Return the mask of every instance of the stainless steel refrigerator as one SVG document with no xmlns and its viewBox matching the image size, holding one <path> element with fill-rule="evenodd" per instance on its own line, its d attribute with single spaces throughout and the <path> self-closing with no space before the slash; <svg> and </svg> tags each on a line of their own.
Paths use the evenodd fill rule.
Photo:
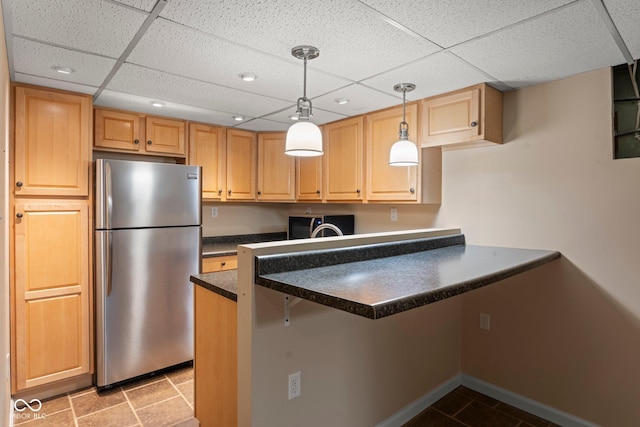
<svg viewBox="0 0 640 427">
<path fill-rule="evenodd" d="M 96 322 L 97 384 L 100 388 L 188 361 L 193 360 L 193 290 L 189 280 L 190 275 L 199 273 L 201 254 L 201 167 L 193 166 L 122 160 L 98 159 L 96 163 L 95 249 L 96 261 Z"/>
</svg>

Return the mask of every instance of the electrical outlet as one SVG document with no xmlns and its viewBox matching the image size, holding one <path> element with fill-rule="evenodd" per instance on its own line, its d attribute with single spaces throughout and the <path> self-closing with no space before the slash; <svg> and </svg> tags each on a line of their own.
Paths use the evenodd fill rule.
<svg viewBox="0 0 640 427">
<path fill-rule="evenodd" d="M 398 219 L 398 215 L 397 208 L 391 208 L 390 213 L 390 219 L 392 222 L 396 222 Z"/>
<path fill-rule="evenodd" d="M 288 399 L 290 400 L 297 397 L 301 395 L 301 372 L 299 371 L 289 375 L 288 380 Z"/>
<path fill-rule="evenodd" d="M 211 217 L 214 218 L 218 217 L 218 208 L 216 207 L 212 207 L 211 210 Z"/>
<path fill-rule="evenodd" d="M 480 329 L 489 330 L 490 330 L 490 315 L 485 313 L 480 313 Z"/>
</svg>

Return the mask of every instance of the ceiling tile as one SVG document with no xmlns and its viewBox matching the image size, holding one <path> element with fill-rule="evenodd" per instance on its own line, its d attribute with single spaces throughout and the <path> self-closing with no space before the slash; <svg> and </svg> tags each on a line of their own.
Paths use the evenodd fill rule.
<svg viewBox="0 0 640 427">
<path fill-rule="evenodd" d="M 78 84 L 66 81 L 58 80 L 25 74 L 19 73 L 15 73 L 15 82 L 28 84 L 52 88 L 62 90 L 93 95 L 98 88 L 96 87 Z"/>
<path fill-rule="evenodd" d="M 286 131 L 290 125 L 285 123 L 264 119 L 255 119 L 250 121 L 240 124 L 234 126 L 234 127 L 245 130 L 262 132 L 265 131 Z"/>
<path fill-rule="evenodd" d="M 433 42 L 443 47 L 449 47 L 462 42 L 499 29 L 545 12 L 571 2 L 575 0 L 539 0 L 533 1 L 511 0 L 478 0 L 470 1 L 448 0 L 406 0 L 402 2 L 402 7 L 398 7 L 398 0 L 360 0 L 364 3 L 392 19 L 399 22 Z"/>
<path fill-rule="evenodd" d="M 242 92 L 229 88 L 157 71 L 129 64 L 124 64 L 114 77 L 107 88 L 111 90 L 142 96 L 154 99 L 201 107 L 229 113 L 230 115 L 239 114 L 258 117 L 286 107 L 292 103 L 259 95 Z"/>
<path fill-rule="evenodd" d="M 403 100 L 397 93 L 393 91 L 393 86 L 381 91 L 377 90 L 358 84 L 353 84 L 344 88 L 335 91 L 329 94 L 312 99 L 313 106 L 345 116 L 353 116 L 374 110 L 381 109 L 400 104 Z M 334 101 L 339 98 L 347 98 L 349 102 L 341 105 Z"/>
<path fill-rule="evenodd" d="M 145 19 L 147 14 L 102 0 L 7 0 L 6 3 L 10 9 L 12 32 L 17 35 L 62 46 L 117 58 L 120 56 Z"/>
<path fill-rule="evenodd" d="M 604 0 L 604 3 L 617 28 L 624 40 L 634 59 L 640 59 L 640 1 L 636 0 Z"/>
<path fill-rule="evenodd" d="M 172 0 L 162 12 L 161 16 L 198 29 L 286 59 L 292 58 L 290 52 L 292 47 L 303 44 L 317 46 L 321 55 L 313 61 L 313 67 L 351 80 L 357 81 L 376 74 L 394 66 L 411 61 L 437 51 L 439 47 L 422 38 L 412 36 L 384 21 L 377 14 L 367 13 L 366 9 L 354 2 L 341 0 L 329 0 L 310 2 L 302 2 L 298 0 L 278 0 L 258 2 L 249 2 L 238 0 L 219 0 L 214 8 L 210 3 L 195 0 Z"/>
<path fill-rule="evenodd" d="M 624 62 L 624 58 L 590 2 L 582 1 L 573 4 L 556 12 L 460 45 L 451 49 L 452 52 L 503 82 L 514 88 L 526 86 Z"/>
<path fill-rule="evenodd" d="M 413 91 L 407 94 L 407 100 L 414 100 L 428 97 L 484 82 L 493 82 L 494 80 L 459 58 L 447 52 L 440 52 L 401 68 L 389 71 L 361 82 L 368 86 L 391 93 L 395 93 L 393 89 L 394 85 L 400 83 L 414 83 L 417 88 Z"/>
<path fill-rule="evenodd" d="M 114 0 L 114 1 L 133 7 L 137 9 L 143 10 L 147 12 L 151 12 L 158 0 Z"/>
<path fill-rule="evenodd" d="M 166 102 L 162 108 L 153 107 L 150 102 L 150 98 L 108 90 L 104 90 L 95 101 L 94 105 L 99 106 L 132 111 L 155 115 L 171 117 L 206 123 L 213 123 L 224 126 L 232 126 L 236 124 L 231 115 L 223 112 L 171 102 Z"/>
<path fill-rule="evenodd" d="M 95 55 L 88 54 L 43 44 L 20 38 L 14 36 L 12 53 L 13 51 L 14 68 L 17 73 L 29 74 L 42 77 L 99 87 L 115 64 L 116 60 Z M 53 66 L 68 67 L 74 70 L 73 74 L 65 75 L 53 70 Z"/>
<path fill-rule="evenodd" d="M 303 62 L 294 58 L 285 60 L 247 48 L 163 19 L 157 19 L 152 25 L 128 58 L 130 62 L 163 71 L 217 84 L 272 97 L 295 102 L 298 97 L 302 96 L 303 82 Z M 308 66 L 307 92 L 310 98 L 349 84 L 349 81 L 315 70 Z M 258 76 L 254 82 L 245 82 L 238 75 L 244 72 L 252 72 Z"/>
<path fill-rule="evenodd" d="M 312 122 L 319 125 L 339 120 L 347 117 L 346 115 L 338 114 L 330 111 L 326 111 L 320 108 L 316 108 L 314 103 Z M 295 115 L 296 106 L 292 105 L 291 107 L 279 112 L 262 117 L 266 119 L 283 123 L 286 129 L 296 121 L 291 120 L 290 116 Z"/>
</svg>

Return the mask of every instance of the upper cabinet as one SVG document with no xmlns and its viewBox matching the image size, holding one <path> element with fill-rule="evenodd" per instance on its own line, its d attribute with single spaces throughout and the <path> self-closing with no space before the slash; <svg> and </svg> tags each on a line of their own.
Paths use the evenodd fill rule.
<svg viewBox="0 0 640 427">
<path fill-rule="evenodd" d="M 174 157 L 185 157 L 186 153 L 185 146 L 185 121 L 181 120 L 147 116 L 137 113 L 99 109 L 95 109 L 95 135 L 94 146 L 98 150 L 125 152 Z"/>
<path fill-rule="evenodd" d="M 366 136 L 365 140 L 366 154 L 366 195 L 367 201 L 400 201 L 415 202 L 420 200 L 420 180 L 421 170 L 419 166 L 405 167 L 389 166 L 389 154 L 391 147 L 398 139 L 399 126 L 402 120 L 403 108 L 400 106 L 365 115 Z M 408 132 L 410 140 L 415 141 L 418 135 L 418 107 L 416 103 L 406 105 L 406 121 L 409 126 Z"/>
<path fill-rule="evenodd" d="M 362 201 L 364 196 L 363 191 L 363 147 L 364 143 L 363 130 L 364 118 L 359 116 L 328 124 L 323 127 L 324 149 L 324 188 L 326 201 Z"/>
<path fill-rule="evenodd" d="M 202 197 L 206 200 L 222 200 L 225 196 L 225 169 L 226 163 L 225 159 L 226 143 L 226 128 L 222 127 L 191 123 L 189 127 L 189 164 L 194 165 L 202 166 Z"/>
<path fill-rule="evenodd" d="M 486 84 L 481 84 L 442 95 L 424 99 L 422 103 L 422 135 L 421 139 L 422 147 L 430 147 L 441 146 L 445 149 L 453 149 L 502 143 L 502 93 Z"/>
<path fill-rule="evenodd" d="M 316 156 L 312 157 L 296 157 L 296 200 L 303 201 L 322 201 L 323 197 L 323 156 Z"/>
<path fill-rule="evenodd" d="M 291 201 L 295 200 L 295 157 L 289 156 L 285 154 L 286 132 L 277 132 L 273 133 L 258 133 L 257 179 L 257 200 L 284 201 Z"/>
<path fill-rule="evenodd" d="M 15 113 L 14 192 L 16 196 L 88 196 L 89 181 L 91 136 L 91 115 L 92 101 L 90 96 L 53 91 L 27 87 L 15 86 Z"/>
<path fill-rule="evenodd" d="M 227 129 L 227 143 L 226 168 L 227 200 L 255 200 L 256 196 L 257 145 L 256 138 L 256 133 L 234 129 Z"/>
</svg>

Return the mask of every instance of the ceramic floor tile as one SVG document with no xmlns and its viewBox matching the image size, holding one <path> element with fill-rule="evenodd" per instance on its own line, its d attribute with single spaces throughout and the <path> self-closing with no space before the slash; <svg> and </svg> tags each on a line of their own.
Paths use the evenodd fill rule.
<svg viewBox="0 0 640 427">
<path fill-rule="evenodd" d="M 467 425 L 475 427 L 514 427 L 520 425 L 520 420 L 512 417 L 476 401 L 473 401 L 468 405 L 454 417 L 456 419 Z"/>
<path fill-rule="evenodd" d="M 136 412 L 143 426 L 158 427 L 167 427 L 176 425 L 193 417 L 193 411 L 181 396 L 177 397 L 139 409 Z"/>
<path fill-rule="evenodd" d="M 176 386 L 180 392 L 190 404 L 194 404 L 194 383 L 192 379 L 188 381 L 180 384 Z"/>
<path fill-rule="evenodd" d="M 199 427 L 200 425 L 199 421 L 195 418 L 191 418 L 173 425 L 172 427 Z"/>
<path fill-rule="evenodd" d="M 53 413 L 49 413 L 40 411 L 34 414 L 16 413 L 14 416 L 14 425 L 17 425 L 27 427 L 37 427 L 41 426 L 46 427 L 65 427 L 74 426 L 74 418 L 72 410 L 69 408 L 64 410 Z"/>
<path fill-rule="evenodd" d="M 461 410 L 467 405 L 471 402 L 471 399 L 458 393 L 450 393 L 445 396 L 432 405 L 433 407 L 446 414 L 450 416 L 453 416 Z"/>
<path fill-rule="evenodd" d="M 142 387 L 125 391 L 131 405 L 136 410 L 173 397 L 179 396 L 178 392 L 174 387 L 167 379 L 163 379 L 163 380 L 146 385 Z"/>
<path fill-rule="evenodd" d="M 129 404 L 125 402 L 125 403 L 107 408 L 98 412 L 96 412 L 86 416 L 77 418 L 77 423 L 78 427 L 130 427 L 138 425 L 139 422 Z"/>
<path fill-rule="evenodd" d="M 170 381 L 176 385 L 186 382 L 193 379 L 193 367 L 185 368 L 176 371 L 170 372 L 166 374 Z"/>
<path fill-rule="evenodd" d="M 435 409 L 430 407 L 411 420 L 402 426 L 405 427 L 432 427 L 436 426 L 441 427 L 463 427 L 465 425 L 451 418 Z"/>
<path fill-rule="evenodd" d="M 76 417 L 82 417 L 91 413 L 120 404 L 125 403 L 126 399 L 121 389 L 117 388 L 118 389 L 109 390 L 98 394 L 95 389 L 90 393 L 83 394 L 76 396 L 71 396 L 71 401 Z"/>
<path fill-rule="evenodd" d="M 496 408 L 496 409 L 500 411 L 516 418 L 534 427 L 546 427 L 549 425 L 549 421 L 543 419 L 514 407 L 507 404 L 500 402 Z"/>
<path fill-rule="evenodd" d="M 495 407 L 499 402 L 499 401 L 476 391 L 465 387 L 460 385 L 454 392 L 458 393 L 468 398 L 475 400 L 484 404 L 491 407 Z"/>
</svg>

